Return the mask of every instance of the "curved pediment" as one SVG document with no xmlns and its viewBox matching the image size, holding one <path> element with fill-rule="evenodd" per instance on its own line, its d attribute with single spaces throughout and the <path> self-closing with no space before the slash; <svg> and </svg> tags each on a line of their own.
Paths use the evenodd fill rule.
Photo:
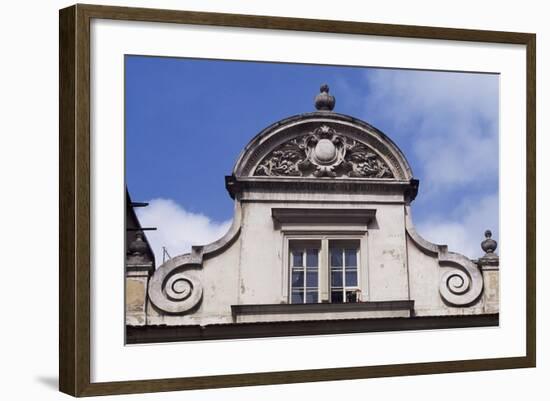
<svg viewBox="0 0 550 401">
<path fill-rule="evenodd" d="M 290 140 L 278 146 L 263 159 L 253 172 L 253 176 L 284 176 L 317 177 L 393 178 L 394 176 L 388 165 L 381 157 L 365 144 L 357 140 L 340 135 L 336 130 L 327 125 L 321 125 L 312 132 Z"/>
<path fill-rule="evenodd" d="M 255 137 L 244 149 L 233 171 L 233 175 L 237 177 L 331 178 L 340 179 L 352 178 L 397 180 L 408 181 L 413 177 L 410 166 L 399 148 L 382 132 L 362 121 L 345 115 L 324 111 L 320 111 L 291 117 L 267 128 Z"/>
</svg>

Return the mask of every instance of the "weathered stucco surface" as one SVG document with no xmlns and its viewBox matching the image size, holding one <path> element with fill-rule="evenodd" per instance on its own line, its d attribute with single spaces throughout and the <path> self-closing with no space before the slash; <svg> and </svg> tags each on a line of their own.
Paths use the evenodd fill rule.
<svg viewBox="0 0 550 401">
<path fill-rule="evenodd" d="M 148 278 L 148 274 L 146 274 L 133 272 L 127 275 L 125 292 L 126 312 L 126 320 L 127 324 L 139 326 L 146 324 L 147 314 L 146 305 Z"/>
</svg>

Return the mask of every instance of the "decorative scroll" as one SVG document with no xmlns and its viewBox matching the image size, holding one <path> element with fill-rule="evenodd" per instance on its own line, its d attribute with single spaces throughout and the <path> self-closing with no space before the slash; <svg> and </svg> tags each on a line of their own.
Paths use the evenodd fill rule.
<svg viewBox="0 0 550 401">
<path fill-rule="evenodd" d="M 321 177 L 340 177 L 344 176 L 366 178 L 393 178 L 394 176 L 387 164 L 365 144 L 338 134 L 333 128 L 323 125 L 310 133 L 293 139 L 280 145 L 275 149 L 259 164 L 254 173 L 255 176 Z"/>
<path fill-rule="evenodd" d="M 198 304 L 202 298 L 202 286 L 195 272 L 191 270 L 184 270 L 180 268 L 174 268 L 175 265 L 184 266 L 186 261 L 179 261 L 175 258 L 159 268 L 153 276 L 149 284 L 149 296 L 151 301 L 158 309 L 171 314 L 179 314 L 187 312 Z"/>
<path fill-rule="evenodd" d="M 483 277 L 476 264 L 462 255 L 446 251 L 446 247 L 439 255 L 440 265 L 453 268 L 444 272 L 441 276 L 439 290 L 441 297 L 448 303 L 454 306 L 466 306 L 471 304 L 478 299 L 483 290 Z"/>
<path fill-rule="evenodd" d="M 216 242 L 201 246 L 193 246 L 190 253 L 177 256 L 163 263 L 153 274 L 148 284 L 148 293 L 151 303 L 160 311 L 167 314 L 176 314 L 181 315 L 194 312 L 202 300 L 203 294 L 203 287 L 201 283 L 202 266 L 204 258 L 223 251 L 234 243 L 240 234 L 242 213 L 241 206 L 237 206 L 233 222 L 226 234 Z"/>
<path fill-rule="evenodd" d="M 467 306 L 472 304 L 478 300 L 483 291 L 483 277 L 477 265 L 471 260 L 460 254 L 448 251 L 447 246 L 434 244 L 421 237 L 416 231 L 412 222 L 410 206 L 406 206 L 406 228 L 407 232 L 414 243 L 419 249 L 426 253 L 434 255 L 438 260 L 439 265 L 444 269 L 440 277 L 439 290 L 442 299 L 448 304 L 454 306 Z"/>
</svg>

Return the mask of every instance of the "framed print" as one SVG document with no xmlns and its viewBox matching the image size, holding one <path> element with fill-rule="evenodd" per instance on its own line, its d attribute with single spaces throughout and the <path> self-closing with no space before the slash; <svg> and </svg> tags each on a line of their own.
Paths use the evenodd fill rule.
<svg viewBox="0 0 550 401">
<path fill-rule="evenodd" d="M 60 391 L 76 396 L 130 393 L 531 367 L 535 366 L 535 34 L 83 5 L 60 10 Z M 215 354 L 225 357 L 212 364 Z"/>
</svg>

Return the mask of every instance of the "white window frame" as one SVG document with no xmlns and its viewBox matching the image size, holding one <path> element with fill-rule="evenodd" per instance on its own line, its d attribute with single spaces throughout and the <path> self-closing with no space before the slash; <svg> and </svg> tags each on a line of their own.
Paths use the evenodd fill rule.
<svg viewBox="0 0 550 401">
<path fill-rule="evenodd" d="M 292 303 L 292 293 L 294 289 L 292 282 L 292 278 L 293 272 L 296 267 L 293 262 L 294 250 L 300 250 L 302 257 L 302 267 L 299 269 L 303 269 L 303 280 L 304 280 L 302 288 L 304 292 L 302 303 L 307 303 L 307 296 L 308 288 L 316 288 L 317 292 L 317 301 L 314 303 L 319 303 L 321 299 L 321 285 L 320 287 L 322 270 L 321 265 L 322 241 L 316 240 L 308 240 L 303 242 L 299 240 L 292 240 L 292 242 L 298 242 L 298 246 L 291 246 L 289 240 L 289 251 L 288 255 L 289 261 L 289 298 L 288 303 Z M 307 287 L 307 271 L 313 267 L 307 267 L 308 261 L 308 250 L 317 248 L 317 264 L 316 268 L 317 272 L 317 287 Z"/>
<path fill-rule="evenodd" d="M 328 264 L 329 284 L 329 293 L 330 303 L 332 303 L 332 296 L 333 288 L 337 288 L 342 290 L 342 303 L 348 303 L 346 294 L 351 291 L 358 291 L 356 302 L 362 302 L 361 279 L 362 274 L 361 269 L 361 246 L 360 241 L 347 239 L 341 240 L 329 240 L 328 242 L 329 248 Z M 342 286 L 337 287 L 333 287 L 332 282 L 332 275 L 333 271 L 332 260 L 330 250 L 335 248 L 342 250 L 342 264 L 341 268 L 342 280 Z M 357 272 L 356 285 L 351 286 L 347 285 L 346 272 L 350 270 L 347 262 L 346 251 L 349 249 L 355 249 L 356 257 L 356 265 L 355 269 Z M 336 241 L 340 242 L 337 247 L 331 245 L 331 243 Z"/>
<path fill-rule="evenodd" d="M 283 255 L 281 301 L 283 303 L 291 303 L 291 265 L 290 261 L 291 255 L 291 241 L 321 241 L 321 247 L 319 257 L 319 281 L 318 302 L 323 303 L 330 303 L 330 273 L 329 250 L 329 244 L 331 240 L 359 241 L 359 245 L 357 261 L 358 286 L 357 287 L 359 291 L 358 302 L 365 302 L 369 300 L 370 292 L 368 288 L 368 272 L 369 268 L 368 257 L 368 232 L 366 228 L 359 231 L 354 230 L 352 231 L 332 230 L 327 226 L 321 231 L 314 230 L 302 231 L 283 230 L 283 247 L 282 245 Z"/>
</svg>

